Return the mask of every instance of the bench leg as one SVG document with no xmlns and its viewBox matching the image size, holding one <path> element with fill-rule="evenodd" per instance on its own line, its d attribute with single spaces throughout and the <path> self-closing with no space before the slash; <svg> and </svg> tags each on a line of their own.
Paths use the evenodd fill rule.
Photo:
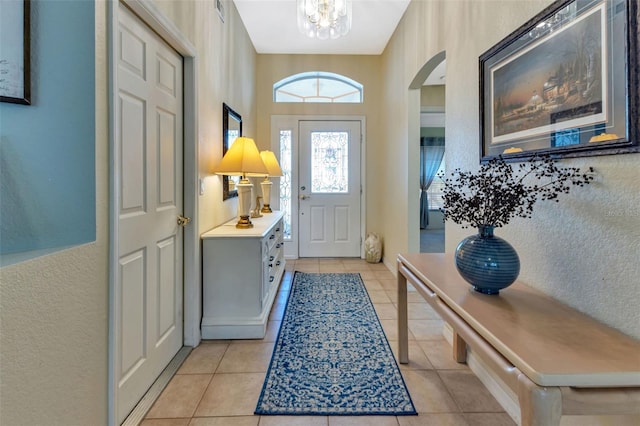
<svg viewBox="0 0 640 426">
<path fill-rule="evenodd" d="M 521 426 L 559 426 L 562 414 L 562 398 L 560 389 L 556 387 L 542 387 L 535 384 L 525 375 L 521 373 L 518 377 L 518 388 L 517 392 L 520 406 L 521 416 Z"/>
<path fill-rule="evenodd" d="M 404 275 L 398 271 L 397 278 L 397 284 L 398 324 L 398 346 L 399 362 L 406 365 L 409 361 L 408 352 L 408 309 L 407 281 Z"/>
<path fill-rule="evenodd" d="M 466 363 L 467 360 L 466 343 L 462 337 L 454 330 L 453 333 L 453 357 L 456 362 L 461 363 Z"/>
</svg>

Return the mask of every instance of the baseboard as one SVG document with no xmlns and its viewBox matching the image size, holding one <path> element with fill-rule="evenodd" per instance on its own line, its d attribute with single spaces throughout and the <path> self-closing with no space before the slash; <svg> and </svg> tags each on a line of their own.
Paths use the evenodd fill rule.
<svg viewBox="0 0 640 426">
<path fill-rule="evenodd" d="M 286 263 L 280 269 L 275 278 L 275 283 L 272 284 L 259 315 L 251 317 L 233 317 L 229 318 L 221 317 L 212 318 L 203 316 L 201 323 L 201 334 L 203 339 L 261 339 L 265 336 L 270 314 L 282 280 L 285 270 Z"/>
</svg>

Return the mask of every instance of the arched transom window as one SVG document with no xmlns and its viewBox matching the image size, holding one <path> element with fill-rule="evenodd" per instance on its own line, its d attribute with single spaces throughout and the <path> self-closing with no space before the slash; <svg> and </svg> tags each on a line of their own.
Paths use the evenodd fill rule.
<svg viewBox="0 0 640 426">
<path fill-rule="evenodd" d="M 363 85 L 351 79 L 339 74 L 324 72 L 306 72 L 287 77 L 274 84 L 273 89 L 274 102 L 300 102 L 323 103 L 362 103 L 363 99 Z"/>
</svg>

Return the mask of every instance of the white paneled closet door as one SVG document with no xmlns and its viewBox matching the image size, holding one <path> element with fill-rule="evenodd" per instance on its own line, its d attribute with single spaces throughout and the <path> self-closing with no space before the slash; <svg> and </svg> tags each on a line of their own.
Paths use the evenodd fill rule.
<svg viewBox="0 0 640 426">
<path fill-rule="evenodd" d="M 183 342 L 183 231 L 176 221 L 183 208 L 183 58 L 124 6 L 120 4 L 116 51 L 117 83 L 116 127 L 114 158 L 115 177 L 114 200 L 117 204 L 116 238 L 118 271 L 115 280 L 115 334 L 114 353 L 116 367 L 115 384 L 118 423 L 122 422 L 182 346 Z"/>
</svg>

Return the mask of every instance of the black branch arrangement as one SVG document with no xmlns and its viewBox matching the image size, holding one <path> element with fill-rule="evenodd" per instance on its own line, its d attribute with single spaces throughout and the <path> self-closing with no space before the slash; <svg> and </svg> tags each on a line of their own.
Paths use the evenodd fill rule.
<svg viewBox="0 0 640 426">
<path fill-rule="evenodd" d="M 456 169 L 447 177 L 440 175 L 445 183 L 443 194 L 443 209 L 444 219 L 460 224 L 462 228 L 486 226 L 501 227 L 505 225 L 514 217 L 531 218 L 534 205 L 537 201 L 548 200 L 558 202 L 560 195 L 569 193 L 572 187 L 588 185 L 593 179 L 594 169 L 590 166 L 586 172 L 574 167 L 558 167 L 553 159 L 548 155 L 536 155 L 526 162 L 514 164 L 505 161 L 501 156 L 494 158 L 482 165 L 476 173 Z"/>
</svg>

